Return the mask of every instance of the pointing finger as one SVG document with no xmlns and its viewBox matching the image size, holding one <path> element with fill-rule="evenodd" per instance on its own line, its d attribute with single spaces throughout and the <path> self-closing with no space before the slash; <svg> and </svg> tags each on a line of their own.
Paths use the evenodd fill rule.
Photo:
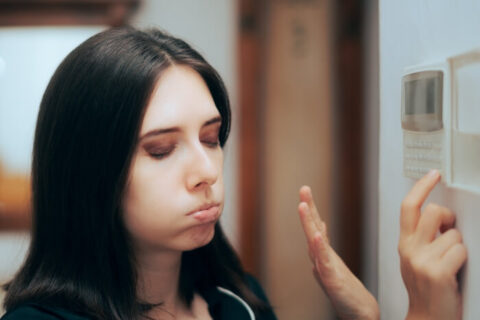
<svg viewBox="0 0 480 320">
<path fill-rule="evenodd" d="M 417 182 L 405 198 L 402 203 L 400 222 L 401 231 L 400 232 L 401 236 L 407 234 L 413 233 L 416 229 L 420 216 L 422 205 L 428 196 L 440 179 L 440 173 L 436 170 L 432 170 Z"/>
</svg>

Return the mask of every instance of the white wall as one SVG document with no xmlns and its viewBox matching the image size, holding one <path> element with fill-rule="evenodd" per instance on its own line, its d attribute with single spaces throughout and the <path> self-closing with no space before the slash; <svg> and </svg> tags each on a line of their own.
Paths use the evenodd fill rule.
<svg viewBox="0 0 480 320">
<path fill-rule="evenodd" d="M 133 25 L 141 28 L 158 27 L 186 41 L 202 54 L 207 61 L 217 70 L 224 81 L 228 91 L 232 107 L 232 131 L 225 148 L 224 180 L 225 186 L 225 205 L 221 220 L 222 225 L 227 236 L 235 247 L 238 248 L 239 242 L 238 236 L 237 205 L 238 198 L 237 175 L 238 164 L 237 160 L 238 130 L 237 126 L 238 120 L 236 82 L 237 78 L 236 67 L 237 15 L 237 1 L 229 0 L 144 0 L 142 5 L 132 20 Z"/>
<path fill-rule="evenodd" d="M 480 47 L 480 2 L 473 0 L 456 1 L 442 0 L 410 0 L 398 1 L 380 0 L 380 102 L 381 108 L 380 127 L 379 236 L 379 294 L 382 319 L 403 319 L 407 309 L 407 296 L 401 280 L 397 250 L 397 244 L 399 233 L 399 209 L 403 197 L 415 182 L 402 176 L 402 132 L 400 122 L 401 90 L 401 75 L 405 67 L 443 58 Z M 480 240 L 480 196 L 457 190 L 447 188 L 443 185 L 436 188 L 428 201 L 436 202 L 449 207 L 457 213 L 457 225 L 462 232 L 469 252 L 468 264 L 465 271 L 464 302 L 464 319 L 480 319 L 480 305 L 478 301 L 480 293 L 480 254 L 476 248 Z"/>
</svg>

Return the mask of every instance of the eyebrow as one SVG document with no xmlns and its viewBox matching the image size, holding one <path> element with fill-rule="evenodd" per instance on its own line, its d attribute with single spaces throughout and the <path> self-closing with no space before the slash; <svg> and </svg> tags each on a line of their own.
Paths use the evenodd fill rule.
<svg viewBox="0 0 480 320">
<path fill-rule="evenodd" d="M 172 128 L 155 129 L 148 132 L 139 138 L 139 142 L 140 141 L 148 137 L 155 136 L 162 134 L 168 133 L 177 132 L 181 131 L 179 127 L 170 127 Z M 221 116 L 217 116 L 205 122 L 202 126 L 202 128 L 213 124 L 220 123 L 222 122 Z"/>
</svg>

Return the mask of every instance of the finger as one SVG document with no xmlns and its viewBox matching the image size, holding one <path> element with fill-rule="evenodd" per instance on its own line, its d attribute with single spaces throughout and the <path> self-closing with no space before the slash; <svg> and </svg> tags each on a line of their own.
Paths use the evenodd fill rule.
<svg viewBox="0 0 480 320">
<path fill-rule="evenodd" d="M 452 228 L 455 223 L 455 215 L 452 211 L 447 208 L 434 204 L 429 204 L 425 209 L 421 216 L 419 220 L 417 229 L 416 231 L 417 235 L 417 239 L 422 243 L 428 243 L 432 242 L 435 238 L 438 231 L 440 231 L 441 227 L 446 228 Z"/>
<path fill-rule="evenodd" d="M 304 202 L 301 202 L 298 207 L 298 210 L 303 229 L 310 247 L 312 247 L 313 241 L 315 234 L 315 233 L 319 231 L 313 219 L 313 217 L 309 208 L 308 204 Z"/>
<path fill-rule="evenodd" d="M 445 265 L 447 269 L 447 272 L 452 273 L 450 274 L 456 275 L 460 269 L 465 263 L 468 255 L 466 247 L 463 243 L 457 243 L 450 248 L 443 256 L 442 261 Z"/>
<path fill-rule="evenodd" d="M 300 200 L 303 202 L 307 203 L 312 213 L 313 219 L 318 229 L 322 232 L 325 237 L 326 235 L 326 226 L 319 214 L 312 196 L 311 188 L 308 186 L 302 186 L 299 193 L 300 195 Z"/>
<path fill-rule="evenodd" d="M 332 271 L 332 263 L 330 258 L 331 256 L 329 253 L 329 244 L 325 240 L 320 232 L 317 232 L 314 237 L 314 242 L 313 253 L 315 257 L 314 264 L 320 278 L 328 277 L 328 278 Z"/>
<path fill-rule="evenodd" d="M 460 232 L 456 229 L 451 229 L 446 232 L 433 241 L 431 245 L 430 244 L 431 252 L 432 256 L 440 258 L 444 256 L 447 251 L 457 243 L 462 243 L 462 236 Z"/>
<path fill-rule="evenodd" d="M 417 182 L 404 199 L 402 203 L 400 222 L 400 228 L 401 226 L 400 234 L 401 236 L 413 233 L 416 229 L 420 214 L 421 207 L 428 196 L 440 179 L 440 173 L 436 170 L 432 170 Z"/>
<path fill-rule="evenodd" d="M 455 223 L 454 221 L 453 225 L 442 225 L 440 226 L 440 230 L 439 230 L 442 234 L 450 230 L 455 227 Z"/>
<path fill-rule="evenodd" d="M 315 259 L 313 251 L 313 247 L 314 235 L 319 231 L 315 224 L 309 207 L 306 203 L 303 202 L 299 204 L 298 209 L 303 229 L 306 237 L 308 248 L 308 253 L 311 261 L 315 264 Z"/>
<path fill-rule="evenodd" d="M 313 266 L 312 271 L 313 274 L 318 283 L 322 284 L 322 281 L 316 269 L 316 266 Z"/>
<path fill-rule="evenodd" d="M 300 196 L 300 200 L 303 202 L 306 202 L 310 207 L 315 208 L 315 206 L 312 195 L 311 190 L 312 189 L 308 186 L 305 185 L 301 187 L 299 192 Z"/>
</svg>

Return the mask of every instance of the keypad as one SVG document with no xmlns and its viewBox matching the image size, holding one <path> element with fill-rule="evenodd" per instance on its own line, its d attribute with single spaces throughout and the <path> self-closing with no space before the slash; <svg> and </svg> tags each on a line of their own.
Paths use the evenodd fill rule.
<svg viewBox="0 0 480 320">
<path fill-rule="evenodd" d="M 405 176 L 417 179 L 422 177 L 432 169 L 436 169 L 443 173 L 443 132 L 437 133 L 418 133 L 404 132 L 404 143 L 403 154 L 404 168 L 403 166 Z"/>
</svg>

